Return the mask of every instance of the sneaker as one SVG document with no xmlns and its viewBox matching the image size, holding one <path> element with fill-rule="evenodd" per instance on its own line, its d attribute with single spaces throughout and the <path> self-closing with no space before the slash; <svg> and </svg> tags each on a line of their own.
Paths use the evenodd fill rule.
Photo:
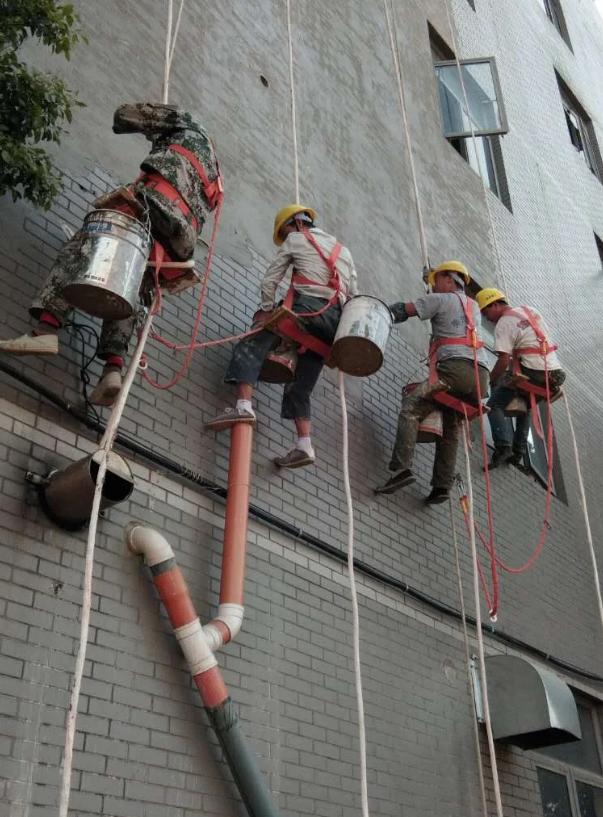
<svg viewBox="0 0 603 817">
<path fill-rule="evenodd" d="M 205 430 L 214 431 L 221 431 L 231 427 L 239 423 L 246 423 L 255 426 L 256 422 L 256 418 L 254 413 L 244 410 L 228 407 L 221 413 L 204 425 Z"/>
<path fill-rule="evenodd" d="M 399 471 L 387 480 L 382 486 L 378 486 L 374 491 L 375 494 L 391 494 L 400 489 L 415 482 L 415 478 L 410 469 L 405 469 Z"/>
<path fill-rule="evenodd" d="M 436 504 L 440 504 L 448 501 L 450 497 L 450 493 L 449 489 L 445 488 L 438 487 L 434 487 L 428 496 L 423 500 L 426 505 Z"/>
<path fill-rule="evenodd" d="M 121 375 L 119 371 L 113 370 L 104 373 L 90 395 L 90 402 L 95 405 L 110 407 L 114 404 L 115 400 L 121 389 L 122 383 Z"/>
<path fill-rule="evenodd" d="M 59 348 L 59 342 L 58 335 L 53 333 L 48 334 L 32 335 L 25 335 L 12 339 L 0 341 L 0 351 L 6 352 L 18 355 L 25 355 L 29 354 L 38 355 L 54 355 L 58 354 Z"/>
<path fill-rule="evenodd" d="M 492 470 L 510 461 L 514 455 L 510 446 L 500 446 L 495 448 L 492 458 L 488 466 L 488 470 Z"/>
<path fill-rule="evenodd" d="M 281 457 L 277 457 L 273 459 L 275 465 L 280 468 L 289 468 L 291 469 L 298 468 L 313 464 L 315 462 L 315 458 L 314 454 L 308 454 L 307 452 L 297 448 L 293 448 L 288 453 Z"/>
</svg>

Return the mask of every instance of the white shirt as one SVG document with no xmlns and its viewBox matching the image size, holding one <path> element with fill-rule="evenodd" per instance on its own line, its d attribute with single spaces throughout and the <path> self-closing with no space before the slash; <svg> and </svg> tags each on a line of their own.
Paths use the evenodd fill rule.
<svg viewBox="0 0 603 817">
<path fill-rule="evenodd" d="M 497 321 L 495 329 L 495 351 L 509 354 L 513 354 L 515 349 L 523 347 L 538 347 L 539 343 L 536 334 L 525 317 L 523 317 L 521 308 L 516 308 L 519 314 L 506 313 Z M 530 369 L 539 370 L 544 370 L 544 358 L 538 354 L 520 354 L 520 363 Z M 530 311 L 534 314 L 548 343 L 553 345 L 546 325 L 539 312 L 530 306 Z M 555 352 L 548 352 L 547 357 L 547 366 L 549 370 L 561 369 L 561 363 Z"/>
<path fill-rule="evenodd" d="M 287 237 L 279 249 L 275 258 L 265 273 L 261 286 L 261 308 L 268 311 L 273 308 L 278 286 L 285 276 L 290 266 L 297 272 L 310 280 L 318 282 L 318 285 L 310 285 L 294 282 L 295 290 L 304 295 L 328 300 L 335 294 L 335 290 L 327 286 L 331 274 L 323 259 L 302 232 L 292 232 Z M 357 294 L 357 276 L 351 253 L 346 247 L 342 247 L 336 265 L 342 287 L 339 297 L 342 305 L 352 296 Z M 317 228 L 311 228 L 310 233 L 327 257 L 331 254 L 337 242 L 336 238 Z"/>
</svg>

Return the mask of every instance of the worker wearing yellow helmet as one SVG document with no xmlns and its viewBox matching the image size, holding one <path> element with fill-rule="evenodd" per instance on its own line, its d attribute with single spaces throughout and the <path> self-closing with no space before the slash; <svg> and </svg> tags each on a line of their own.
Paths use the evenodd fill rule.
<svg viewBox="0 0 603 817">
<path fill-rule="evenodd" d="M 277 289 L 292 267 L 291 284 L 285 301 L 292 311 L 303 315 L 303 330 L 330 346 L 334 339 L 343 307 L 348 298 L 357 294 L 357 277 L 351 253 L 331 235 L 315 226 L 317 215 L 313 208 L 293 203 L 279 210 L 274 221 L 273 240 L 279 249 L 261 281 L 261 305 L 253 320 L 263 322 L 269 319 L 277 303 Z M 226 409 L 206 425 L 207 429 L 219 431 L 239 423 L 255 424 L 256 418 L 252 403 L 253 389 L 257 382 L 266 356 L 280 345 L 282 339 L 268 328 L 242 340 L 235 346 L 225 377 L 225 382 L 236 386 L 236 405 Z M 311 394 L 323 367 L 324 358 L 308 348 L 299 355 L 293 381 L 285 386 L 280 415 L 295 422 L 296 440 L 292 450 L 273 461 L 280 468 L 296 468 L 312 464 L 316 459 L 311 440 Z"/>
<path fill-rule="evenodd" d="M 494 347 L 498 359 L 490 375 L 491 395 L 488 402 L 490 424 L 495 447 L 490 466 L 495 468 L 506 463 L 521 465 L 525 460 L 530 423 L 530 411 L 526 404 L 527 411 L 516 416 L 515 429 L 510 417 L 505 416 L 505 408 L 518 393 L 510 384 L 514 373 L 526 375 L 531 383 L 543 387 L 548 382 L 552 395 L 557 393 L 566 377 L 555 349 L 549 340 L 549 331 L 540 313 L 531 306 L 511 307 L 504 292 L 495 288 L 486 288 L 477 293 L 476 299 L 484 318 L 495 324 Z M 511 362 L 515 371 L 511 371 Z"/>
<path fill-rule="evenodd" d="M 453 394 L 463 400 L 476 403 L 478 394 L 474 363 L 474 348 L 468 338 L 473 324 L 479 339 L 481 319 L 478 305 L 464 293 L 465 288 L 470 282 L 469 272 L 461 261 L 446 261 L 430 271 L 426 279 L 432 291 L 412 302 L 398 302 L 390 306 L 395 322 L 400 323 L 412 317 L 431 321 L 432 339 L 430 358 L 433 362 L 435 381 L 445 384 Z M 434 383 L 432 376 L 404 395 L 398 423 L 398 428 L 389 468 L 393 475 L 375 492 L 389 494 L 416 481 L 411 469 L 420 423 L 435 407 L 431 397 L 434 391 Z M 428 504 L 437 504 L 448 500 L 456 470 L 456 457 L 459 433 L 458 417 L 454 411 L 443 411 L 443 435 L 437 442 L 431 483 L 433 488 L 424 501 Z M 477 351 L 479 384 L 482 396 L 487 393 L 488 375 L 487 359 L 482 348 Z"/>
</svg>

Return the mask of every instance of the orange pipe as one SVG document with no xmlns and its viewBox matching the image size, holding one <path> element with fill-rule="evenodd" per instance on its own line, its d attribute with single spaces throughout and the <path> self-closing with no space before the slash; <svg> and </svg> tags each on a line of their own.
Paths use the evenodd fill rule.
<svg viewBox="0 0 603 817">
<path fill-rule="evenodd" d="M 169 570 L 153 577 L 154 583 L 163 602 L 173 628 L 178 628 L 191 622 L 197 617 L 195 609 L 190 598 L 185 580 L 179 568 L 175 566 Z"/>
<path fill-rule="evenodd" d="M 245 563 L 249 499 L 253 425 L 246 423 L 238 423 L 231 428 L 231 444 L 229 462 L 228 487 L 225 514 L 225 522 L 220 595 L 220 603 L 229 603 L 243 605 Z"/>
<path fill-rule="evenodd" d="M 197 674 L 193 679 L 201 696 L 203 703 L 206 708 L 214 708 L 225 702 L 228 697 L 228 692 L 219 668 L 216 666 L 202 673 Z"/>
</svg>

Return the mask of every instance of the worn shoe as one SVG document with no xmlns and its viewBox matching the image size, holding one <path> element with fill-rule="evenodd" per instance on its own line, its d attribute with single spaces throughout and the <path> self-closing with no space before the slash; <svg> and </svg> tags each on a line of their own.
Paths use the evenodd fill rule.
<svg viewBox="0 0 603 817">
<path fill-rule="evenodd" d="M 104 373 L 90 395 L 90 402 L 95 405 L 111 407 L 120 391 L 122 384 L 122 380 L 120 372 L 114 370 Z"/>
<path fill-rule="evenodd" d="M 445 488 L 434 487 L 429 495 L 423 500 L 426 505 L 436 504 L 440 504 L 448 501 L 450 497 L 450 493 L 449 489 Z"/>
<path fill-rule="evenodd" d="M 297 448 L 293 448 L 288 453 L 281 457 L 277 457 L 273 459 L 275 465 L 280 468 L 289 468 L 291 469 L 298 468 L 313 464 L 315 462 L 315 458 L 314 454 L 308 454 L 307 452 Z"/>
<path fill-rule="evenodd" d="M 490 462 L 487 469 L 492 470 L 503 465 L 511 460 L 513 456 L 513 452 L 510 446 L 500 446 L 495 448 Z"/>
<path fill-rule="evenodd" d="M 239 423 L 247 423 L 255 426 L 256 422 L 255 414 L 244 410 L 228 407 L 221 413 L 204 425 L 205 430 L 216 431 L 221 431 L 231 427 Z"/>
<path fill-rule="evenodd" d="M 410 469 L 405 469 L 399 471 L 387 480 L 382 486 L 378 486 L 374 491 L 375 494 L 391 494 L 400 489 L 415 482 L 415 478 Z"/>
<path fill-rule="evenodd" d="M 59 348 L 59 340 L 57 334 L 49 333 L 51 334 L 29 335 L 25 335 L 12 339 L 0 341 L 0 351 L 6 352 L 18 355 L 25 355 L 29 354 L 38 355 L 43 355 L 58 354 Z"/>
</svg>

